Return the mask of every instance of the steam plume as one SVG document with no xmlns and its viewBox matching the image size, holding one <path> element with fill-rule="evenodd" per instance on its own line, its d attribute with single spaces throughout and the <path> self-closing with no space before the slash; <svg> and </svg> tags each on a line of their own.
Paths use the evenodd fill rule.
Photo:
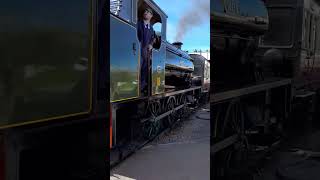
<svg viewBox="0 0 320 180">
<path fill-rule="evenodd" d="M 184 13 L 182 17 L 180 19 L 178 23 L 177 29 L 177 33 L 175 39 L 175 41 L 183 41 L 184 37 L 188 31 L 192 29 L 194 27 L 200 25 L 205 22 L 206 19 L 210 17 L 210 0 L 190 0 L 192 4 L 190 9 L 187 9 Z"/>
</svg>

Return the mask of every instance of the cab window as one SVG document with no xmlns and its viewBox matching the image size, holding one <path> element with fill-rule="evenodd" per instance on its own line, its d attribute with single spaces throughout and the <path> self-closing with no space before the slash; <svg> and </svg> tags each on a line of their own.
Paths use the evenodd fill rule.
<svg viewBox="0 0 320 180">
<path fill-rule="evenodd" d="M 293 37 L 293 32 L 295 20 L 293 17 L 295 16 L 295 10 L 291 9 L 292 8 L 278 7 L 271 7 L 268 9 L 269 13 L 269 29 L 267 33 L 263 36 L 260 43 L 264 46 L 288 46 L 292 45 Z"/>
<path fill-rule="evenodd" d="M 153 26 L 155 33 L 156 39 L 154 44 L 154 48 L 156 49 L 160 49 L 161 45 L 162 29 L 162 23 L 160 22 L 158 22 L 153 25 Z"/>
</svg>

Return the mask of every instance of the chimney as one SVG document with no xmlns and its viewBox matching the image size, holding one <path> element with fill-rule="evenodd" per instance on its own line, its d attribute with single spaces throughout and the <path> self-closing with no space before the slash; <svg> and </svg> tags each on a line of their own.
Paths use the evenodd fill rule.
<svg viewBox="0 0 320 180">
<path fill-rule="evenodd" d="M 179 49 L 181 49 L 181 48 L 183 44 L 182 42 L 176 42 L 172 43 L 172 44 Z"/>
</svg>

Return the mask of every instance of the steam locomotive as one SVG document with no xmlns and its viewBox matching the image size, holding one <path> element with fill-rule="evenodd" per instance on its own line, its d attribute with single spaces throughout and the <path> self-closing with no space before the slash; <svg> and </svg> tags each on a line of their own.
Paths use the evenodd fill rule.
<svg viewBox="0 0 320 180">
<path fill-rule="evenodd" d="M 320 29 L 319 14 L 320 6 L 319 1 L 309 0 L 285 0 L 281 1 L 275 0 L 252 0 L 242 1 L 232 0 L 224 1 L 214 0 L 211 4 L 211 38 L 213 55 L 212 59 L 213 63 L 212 69 L 213 75 L 211 86 L 211 107 L 212 111 L 211 120 L 212 137 L 211 146 L 212 169 L 212 173 L 215 178 L 236 179 L 240 177 L 234 169 L 239 169 L 238 163 L 245 168 L 246 154 L 255 152 L 254 147 L 267 147 L 263 150 L 267 151 L 280 141 L 282 136 L 294 121 L 294 117 L 299 117 L 311 120 L 316 106 L 315 101 L 319 86 L 319 75 L 318 68 L 320 39 L 318 34 Z M 298 111 L 303 111 L 303 115 L 296 116 Z"/>
<path fill-rule="evenodd" d="M 110 12 L 110 61 L 110 98 L 111 102 L 110 131 L 111 164 L 115 163 L 131 151 L 127 149 L 134 149 L 149 139 L 153 137 L 163 129 L 170 126 L 179 118 L 184 116 L 188 104 L 196 104 L 201 100 L 208 96 L 208 83 L 210 80 L 208 73 L 210 67 L 209 62 L 199 58 L 193 58 L 186 52 L 181 50 L 182 42 L 169 43 L 166 39 L 166 26 L 167 16 L 152 0 L 135 0 L 133 1 L 111 1 Z M 143 11 L 147 8 L 151 8 L 154 13 L 151 23 L 155 29 L 156 41 L 153 46 L 152 56 L 148 78 L 148 97 L 141 96 L 139 88 L 140 80 L 139 74 L 140 66 L 140 44 L 137 38 L 136 22 L 142 19 Z M 196 79 L 205 75 L 206 72 L 206 86 L 202 86 L 202 80 L 199 84 L 195 84 Z M 206 63 L 206 66 L 201 66 L 197 71 L 197 77 L 194 73 L 196 63 L 201 64 Z"/>
<path fill-rule="evenodd" d="M 1 2 L 0 21 L 0 116 L 0 180 L 46 179 L 101 179 L 106 178 L 105 162 L 107 157 L 103 158 L 110 147 L 107 131 L 111 131 L 110 140 L 112 149 L 120 147 L 123 141 L 132 138 L 131 134 L 139 133 L 142 128 L 146 137 L 156 133 L 159 128 L 159 120 L 165 117 L 168 124 L 184 114 L 187 103 L 198 100 L 202 93 L 201 88 L 192 86 L 194 67 L 192 58 L 185 52 L 166 41 L 166 15 L 152 0 L 118 1 L 111 1 L 110 14 L 106 5 L 109 1 L 84 0 L 72 1 L 45 1 L 31 0 L 22 4 L 16 0 Z M 154 48 L 150 78 L 150 89 L 148 97 L 141 98 L 139 94 L 139 43 L 137 39 L 135 24 L 145 7 L 151 7 L 155 12 L 153 24 L 158 34 L 158 40 Z M 110 34 L 107 33 L 109 20 L 111 25 Z M 112 42 L 106 41 L 109 34 Z M 110 116 L 110 125 L 106 123 Z M 107 101 L 109 93 L 111 101 Z M 111 55 L 107 54 L 110 49 Z M 111 67 L 109 72 L 109 62 Z"/>
</svg>

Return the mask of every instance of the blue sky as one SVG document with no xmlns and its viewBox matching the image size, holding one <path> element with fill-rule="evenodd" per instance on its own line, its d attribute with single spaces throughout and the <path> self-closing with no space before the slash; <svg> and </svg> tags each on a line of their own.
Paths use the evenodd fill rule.
<svg viewBox="0 0 320 180">
<path fill-rule="evenodd" d="M 193 7 L 192 6 L 191 1 L 187 0 L 154 0 L 160 7 L 168 16 L 167 23 L 167 40 L 171 43 L 175 41 L 175 37 L 177 32 L 177 27 L 179 20 L 184 13 L 189 9 Z M 196 26 L 189 30 L 185 36 L 183 42 L 184 44 L 182 49 L 185 50 L 193 51 L 194 49 L 198 49 L 206 50 L 210 48 L 210 17 L 208 13 L 208 16 L 201 25 Z"/>
</svg>

